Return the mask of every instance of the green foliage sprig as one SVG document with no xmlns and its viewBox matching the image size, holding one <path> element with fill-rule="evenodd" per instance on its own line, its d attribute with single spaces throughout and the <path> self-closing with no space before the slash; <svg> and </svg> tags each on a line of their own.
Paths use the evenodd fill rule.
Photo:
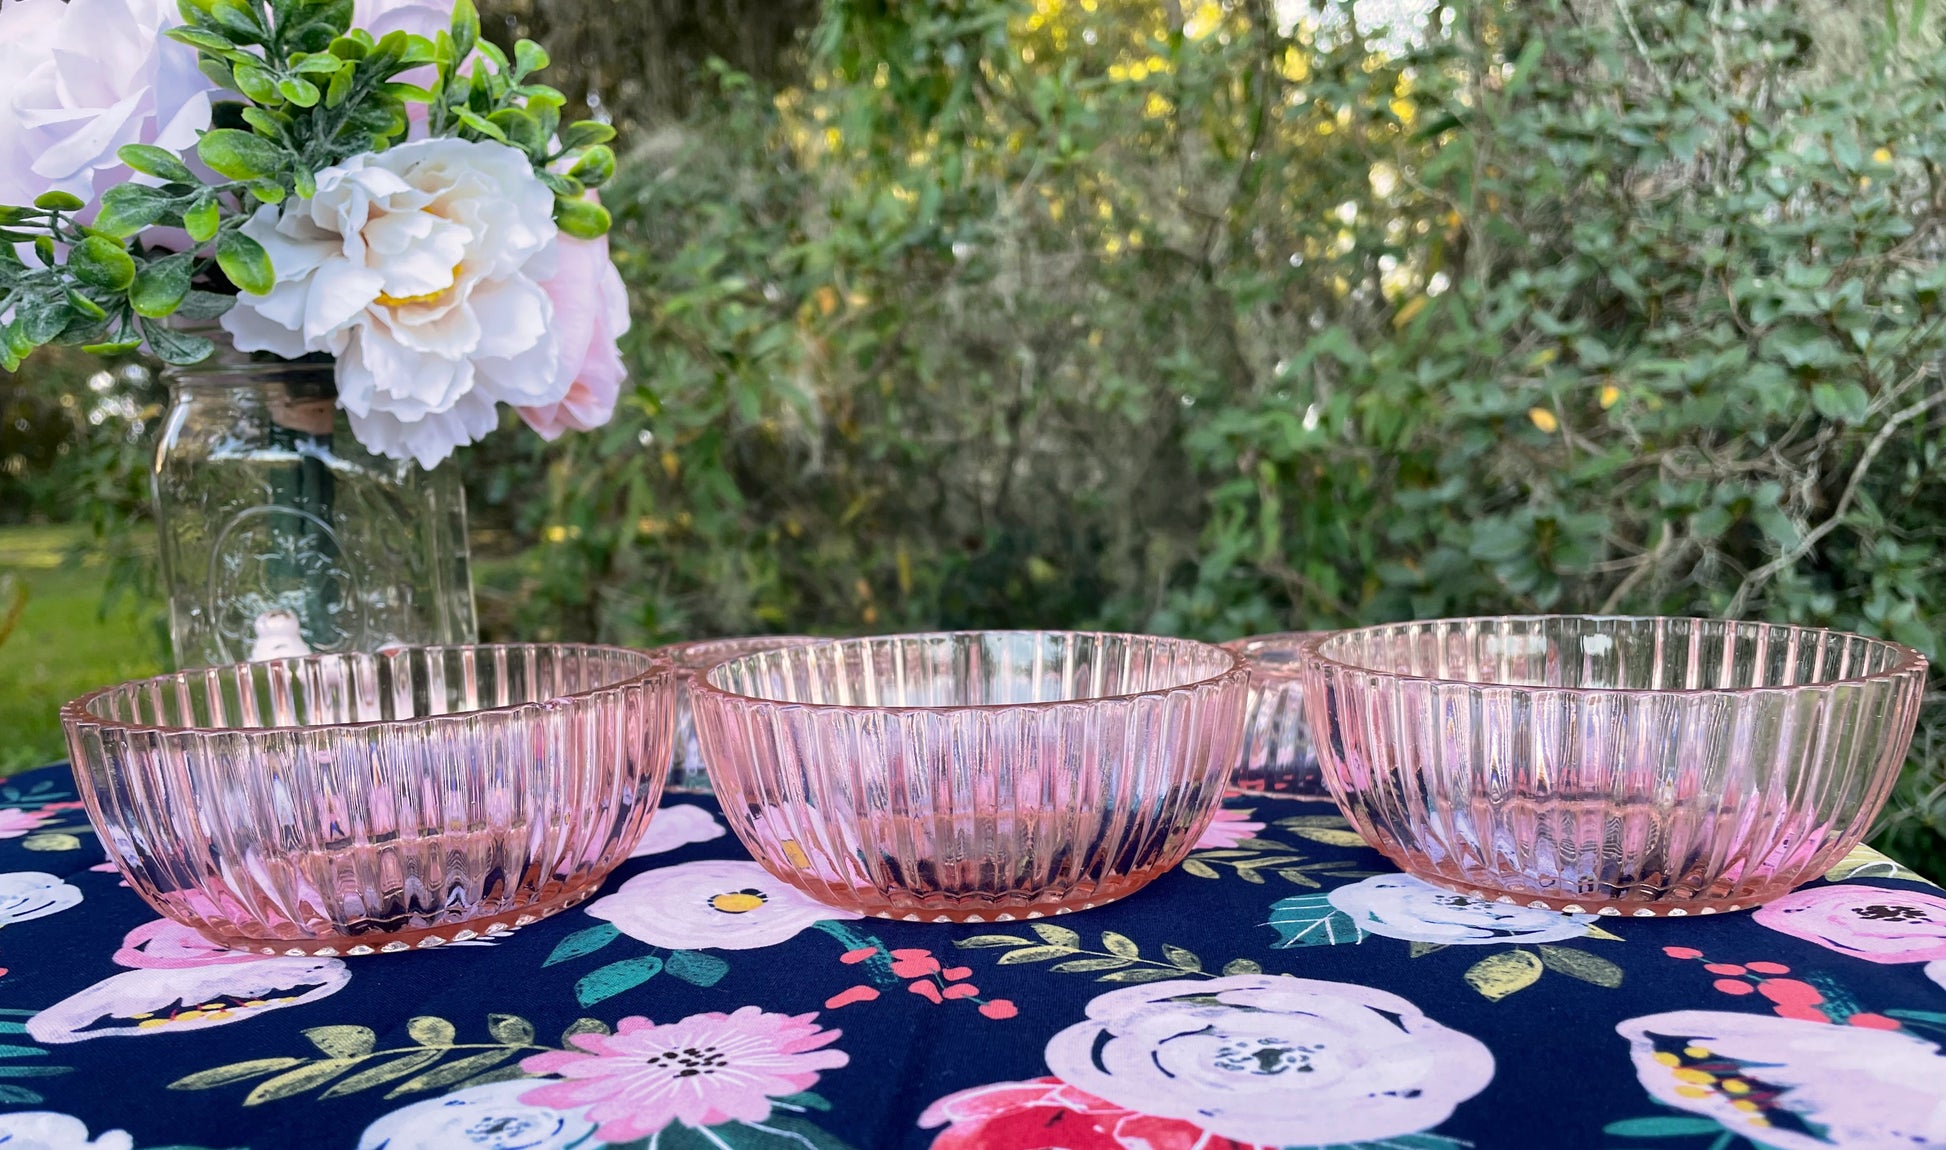
<svg viewBox="0 0 1946 1150">
<path fill-rule="evenodd" d="M 172 328 L 165 319 L 215 319 L 233 303 L 232 289 L 263 295 L 277 276 L 266 249 L 240 229 L 260 206 L 315 195 L 317 173 L 359 154 L 383 150 L 404 139 L 412 124 L 407 105 L 425 105 L 429 135 L 498 142 L 521 150 L 555 196 L 556 223 L 568 235 L 594 239 L 609 230 L 609 214 L 585 195 L 614 174 L 613 128 L 594 120 L 562 123 L 563 94 L 531 79 L 550 63 L 542 46 L 522 39 L 511 56 L 483 39 L 472 0 L 457 0 L 449 28 L 431 38 L 395 31 L 378 38 L 351 25 L 352 0 L 178 0 L 184 23 L 165 34 L 198 53 L 199 69 L 222 90 L 241 98 L 216 103 L 213 127 L 199 136 L 194 155 L 216 178 L 208 181 L 178 154 L 152 145 L 126 145 L 117 154 L 131 169 L 157 182 L 123 184 L 107 190 L 92 224 L 78 221 L 86 202 L 66 192 L 48 192 L 30 206 L 0 206 L 0 288 L 0 366 L 11 372 L 38 347 L 57 342 L 111 355 L 145 343 L 168 364 L 198 363 L 215 349 L 210 340 Z M 193 243 L 187 251 L 164 250 L 141 242 L 151 228 L 181 229 Z M 431 86 L 411 83 L 411 73 L 431 68 Z M 14 246 L 31 246 L 31 264 Z"/>
</svg>

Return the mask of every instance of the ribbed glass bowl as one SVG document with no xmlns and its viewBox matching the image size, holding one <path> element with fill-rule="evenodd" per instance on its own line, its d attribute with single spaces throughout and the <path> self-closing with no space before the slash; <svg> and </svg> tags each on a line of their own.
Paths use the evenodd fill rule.
<svg viewBox="0 0 1946 1150">
<path fill-rule="evenodd" d="M 666 790 L 679 793 L 711 793 L 712 788 L 698 742 L 689 701 L 689 682 L 722 662 L 747 654 L 818 641 L 808 636 L 751 636 L 699 640 L 674 644 L 659 649 L 677 665 L 674 761 Z"/>
<path fill-rule="evenodd" d="M 1328 797 L 1305 715 L 1300 643 L 1325 632 L 1291 632 L 1251 636 L 1222 644 L 1244 658 L 1250 669 L 1249 698 L 1239 761 L 1231 786 L 1242 792 L 1310 798 Z"/>
<path fill-rule="evenodd" d="M 135 891 L 163 914 L 225 945 L 276 954 L 352 955 L 461 941 L 527 924 L 585 899 L 629 852 L 656 807 L 669 764 L 675 670 L 668 660 L 643 652 L 577 644 L 410 648 L 387 654 L 321 655 L 175 673 L 98 691 L 67 704 L 62 712 L 81 797 L 107 851 Z"/>
<path fill-rule="evenodd" d="M 1400 867 L 1431 882 L 1487 898 L 1561 910 L 1645 916 L 1737 910 L 1765 902 L 1822 873 L 1861 840 L 1889 793 L 1908 749 L 1926 676 L 1925 658 L 1898 644 L 1827 630 L 1770 624 L 1689 619 L 1556 616 L 1458 619 L 1370 627 L 1306 640 L 1305 694 L 1327 785 L 1353 826 Z"/>
<path fill-rule="evenodd" d="M 834 641 L 749 655 L 718 666 L 692 688 L 701 747 L 728 822 L 754 856 L 781 879 L 832 906 L 909 921 L 1007 921 L 1085 909 L 1125 896 L 1182 860 L 1213 816 L 1236 758 L 1247 684 L 1245 668 L 1232 652 L 1192 641 L 1118 634 L 1043 632 L 967 632 Z"/>
</svg>

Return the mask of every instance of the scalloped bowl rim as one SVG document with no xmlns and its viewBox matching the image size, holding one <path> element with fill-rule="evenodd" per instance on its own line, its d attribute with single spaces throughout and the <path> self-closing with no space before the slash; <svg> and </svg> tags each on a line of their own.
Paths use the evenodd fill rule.
<svg viewBox="0 0 1946 1150">
<path fill-rule="evenodd" d="M 410 646 L 385 652 L 327 652 L 282 659 L 252 661 L 177 671 L 131 680 L 93 690 L 62 705 L 58 714 L 64 728 L 82 725 L 128 733 L 173 734 L 210 734 L 233 733 L 249 736 L 275 733 L 345 731 L 382 727 L 394 730 L 428 727 L 484 715 L 511 714 L 553 708 L 559 705 L 604 696 L 654 679 L 660 673 L 678 670 L 674 660 L 658 651 L 623 647 L 614 644 L 516 642 L 512 643 L 429 645 Z M 102 716 L 88 710 L 94 702 L 113 693 L 155 684 L 166 684 L 199 672 L 220 673 L 258 665 L 315 663 L 327 659 L 366 658 L 379 659 L 407 653 L 431 651 L 465 651 L 522 650 L 551 648 L 590 653 L 612 653 L 650 660 L 646 669 L 609 683 L 538 700 L 406 718 L 265 726 L 176 726 L 120 720 Z"/>
<path fill-rule="evenodd" d="M 1412 682 L 1534 693 L 1595 696 L 1745 696 L 1778 693 L 1793 694 L 1845 686 L 1893 682 L 1916 673 L 1923 677 L 1930 663 L 1918 650 L 1895 641 L 1828 628 L 1753 620 L 1732 620 L 1685 616 L 1638 616 L 1591 614 L 1540 614 L 1532 615 L 1472 616 L 1393 622 L 1315 634 L 1299 643 L 1300 658 L 1306 662 L 1401 683 Z M 1899 657 L 1895 665 L 1873 673 L 1798 684 L 1732 687 L 1623 687 L 1522 684 L 1410 674 L 1328 657 L 1321 653 L 1322 645 L 1335 639 L 1422 625 L 1492 624 L 1554 621 L 1629 623 L 1714 623 L 1745 627 L 1762 627 L 1856 639 L 1888 648 Z"/>
<path fill-rule="evenodd" d="M 881 705 L 805 702 L 745 694 L 716 685 L 711 680 L 715 672 L 730 664 L 796 647 L 778 648 L 726 660 L 690 678 L 689 689 L 741 703 L 832 712 L 891 714 L 938 714 L 1093 706 L 1104 703 L 1162 697 L 1209 687 L 1237 677 L 1247 680 L 1250 665 L 1238 653 L 1223 646 L 1199 640 L 1125 632 L 1053 630 L 975 629 L 971 630 L 904 633 L 825 640 L 804 646 L 866 646 L 873 643 L 982 637 L 1029 636 L 1138 639 L 1217 651 L 1231 660 L 1229 668 L 1214 674 L 1148 690 L 1079 698 L 983 704 Z"/>
</svg>

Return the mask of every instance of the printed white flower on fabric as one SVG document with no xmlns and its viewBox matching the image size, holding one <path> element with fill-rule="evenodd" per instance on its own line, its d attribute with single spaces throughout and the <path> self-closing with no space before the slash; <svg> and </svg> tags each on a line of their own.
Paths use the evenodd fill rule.
<svg viewBox="0 0 1946 1150">
<path fill-rule="evenodd" d="M 53 189 L 89 200 L 133 175 L 115 154 L 122 145 L 148 142 L 177 152 L 194 146 L 198 132 L 211 124 L 210 81 L 197 69 L 196 52 L 163 37 L 163 31 L 182 23 L 173 0 L 0 0 L 0 203 L 25 204 Z"/>
<path fill-rule="evenodd" d="M 710 841 L 724 836 L 727 829 L 705 809 L 697 805 L 684 803 L 660 807 L 653 816 L 648 826 L 628 857 L 638 858 L 674 850 L 686 845 Z"/>
<path fill-rule="evenodd" d="M 1108 992 L 1088 1004 L 1088 1020 L 1056 1034 L 1045 1051 L 1049 1071 L 1080 1090 L 1140 1113 L 1186 1121 L 1224 1138 L 1268 1147 L 1381 1141 L 1431 1130 L 1492 1081 L 1495 1060 L 1482 1042 L 1434 1022 L 1404 998 L 1357 984 L 1247 974 L 1204 981 L 1172 980 Z"/>
<path fill-rule="evenodd" d="M 79 889 L 52 874 L 31 871 L 0 873 L 0 926 L 29 921 L 58 913 L 79 904 L 84 896 Z"/>
<path fill-rule="evenodd" d="M 1621 1022 L 1616 1031 L 1629 1041 L 1636 1072 L 1647 1092 L 1663 1103 L 1713 1119 L 1728 1130 L 1774 1150 L 1827 1150 L 1831 1147 L 1932 1147 L 1946 1144 L 1946 1055 L 1934 1044 L 1904 1032 L 1782 1018 L 1773 1015 L 1681 1010 Z"/>
<path fill-rule="evenodd" d="M 1454 945 L 1554 942 L 1587 936 L 1598 916 L 1590 914 L 1569 914 L 1502 903 L 1445 890 L 1406 874 L 1377 875 L 1330 891 L 1329 902 L 1367 932 L 1408 941 Z"/>
<path fill-rule="evenodd" d="M 336 993 L 349 983 L 350 972 L 338 959 L 285 957 L 229 965 L 131 970 L 103 980 L 34 1015 L 27 1023 L 28 1033 L 43 1044 L 70 1043 L 106 1037 L 172 1034 L 248 1020 L 270 1011 L 302 1005 Z"/>
<path fill-rule="evenodd" d="M 586 1107 L 566 1111 L 520 1101 L 520 1095 L 535 1088 L 531 1079 L 482 1085 L 411 1104 L 381 1117 L 368 1126 L 357 1144 L 358 1150 L 458 1150 L 475 1146 L 484 1150 L 597 1150 L 610 1144 L 595 1137 L 596 1124 L 586 1117 Z"/>
<path fill-rule="evenodd" d="M 86 1124 L 78 1118 L 57 1112 L 30 1111 L 0 1115 L 0 1150 L 133 1150 L 133 1137 L 123 1130 L 106 1131 L 98 1139 L 90 1140 Z"/>
<path fill-rule="evenodd" d="M 374 452 L 432 467 L 461 445 L 481 438 L 497 426 L 496 403 L 530 406 L 559 403 L 573 381 L 561 379 L 552 301 L 540 284 L 553 273 L 557 244 L 552 195 L 517 149 L 491 142 L 438 138 L 408 143 L 319 172 L 315 196 L 260 208 L 242 230 L 266 247 L 278 278 L 266 296 L 243 294 L 221 322 L 240 351 L 264 351 L 288 358 L 321 352 L 336 356 L 339 397 L 359 441 Z"/>
<path fill-rule="evenodd" d="M 674 949 L 757 949 L 787 941 L 817 921 L 856 919 L 861 915 L 824 905 L 770 875 L 759 863 L 741 860 L 704 860 L 660 868 L 634 876 L 615 892 L 589 905 L 588 914 L 611 922 L 624 933 L 650 945 Z"/>
</svg>

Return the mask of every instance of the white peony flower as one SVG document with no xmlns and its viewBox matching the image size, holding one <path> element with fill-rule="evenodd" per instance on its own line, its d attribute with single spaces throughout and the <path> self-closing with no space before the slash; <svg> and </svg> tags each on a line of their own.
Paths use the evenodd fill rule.
<svg viewBox="0 0 1946 1150">
<path fill-rule="evenodd" d="M 1264 975 L 1239 975 L 1205 981 L 1173 980 L 1108 992 L 1089 1002 L 1086 1020 L 1056 1034 L 1046 1046 L 1046 1065 L 1061 1081 L 1134 1112 L 1191 1122 L 1213 1135 L 1248 1144 L 1281 1147 L 1401 1140 L 1436 1127 L 1493 1080 L 1495 1059 L 1481 1041 L 1436 1023 L 1406 999 L 1362 985 Z"/>
<path fill-rule="evenodd" d="M 1597 916 L 1590 914 L 1570 914 L 1497 902 L 1445 890 L 1408 875 L 1384 873 L 1330 891 L 1329 902 L 1369 933 L 1408 941 L 1452 945 L 1556 942 L 1587 936 Z"/>
<path fill-rule="evenodd" d="M 90 1140 L 86 1123 L 72 1116 L 50 1111 L 14 1112 L 0 1117 L 0 1146 L 10 1150 L 133 1150 L 133 1137 L 120 1129 L 104 1132 L 98 1139 Z"/>
<path fill-rule="evenodd" d="M 770 875 L 760 864 L 746 860 L 699 860 L 647 871 L 630 878 L 617 891 L 588 905 L 587 914 L 613 923 L 621 932 L 650 945 L 673 949 L 755 950 L 785 942 L 819 921 L 857 919 L 861 915 L 822 904 Z"/>
<path fill-rule="evenodd" d="M 196 52 L 163 37 L 163 31 L 182 23 L 171 0 L 0 0 L 0 204 L 26 204 L 49 190 L 61 190 L 88 200 L 132 175 L 115 154 L 123 144 L 148 143 L 179 151 L 190 148 L 211 119 L 210 82 L 196 67 Z"/>
<path fill-rule="evenodd" d="M 242 230 L 265 246 L 276 270 L 277 284 L 264 296 L 242 295 L 221 322 L 240 351 L 264 351 L 289 358 L 320 352 L 336 355 L 339 399 L 360 442 L 375 452 L 432 466 L 495 428 L 500 401 L 522 407 L 560 403 L 573 380 L 561 381 L 551 301 L 540 284 L 552 274 L 558 243 L 551 192 L 536 178 L 525 155 L 507 145 L 442 138 L 408 143 L 319 172 L 314 197 L 261 208 Z"/>
<path fill-rule="evenodd" d="M 359 1150 L 455 1150 L 464 1146 L 489 1150 L 597 1150 L 610 1144 L 595 1137 L 596 1123 L 587 1119 L 585 1108 L 565 1111 L 520 1101 L 520 1096 L 536 1088 L 534 1081 L 520 1080 L 478 1086 L 409 1104 L 374 1121 L 365 1130 L 358 1143 Z"/>
<path fill-rule="evenodd" d="M 1629 1042 L 1631 1059 L 1643 1087 L 1660 1103 L 1715 1120 L 1728 1131 L 1775 1150 L 1826 1150 L 1831 1147 L 1934 1147 L 1946 1145 L 1946 1055 L 1937 1044 L 1910 1032 L 1717 1011 L 1677 1011 L 1626 1020 L 1615 1028 Z"/>
</svg>

